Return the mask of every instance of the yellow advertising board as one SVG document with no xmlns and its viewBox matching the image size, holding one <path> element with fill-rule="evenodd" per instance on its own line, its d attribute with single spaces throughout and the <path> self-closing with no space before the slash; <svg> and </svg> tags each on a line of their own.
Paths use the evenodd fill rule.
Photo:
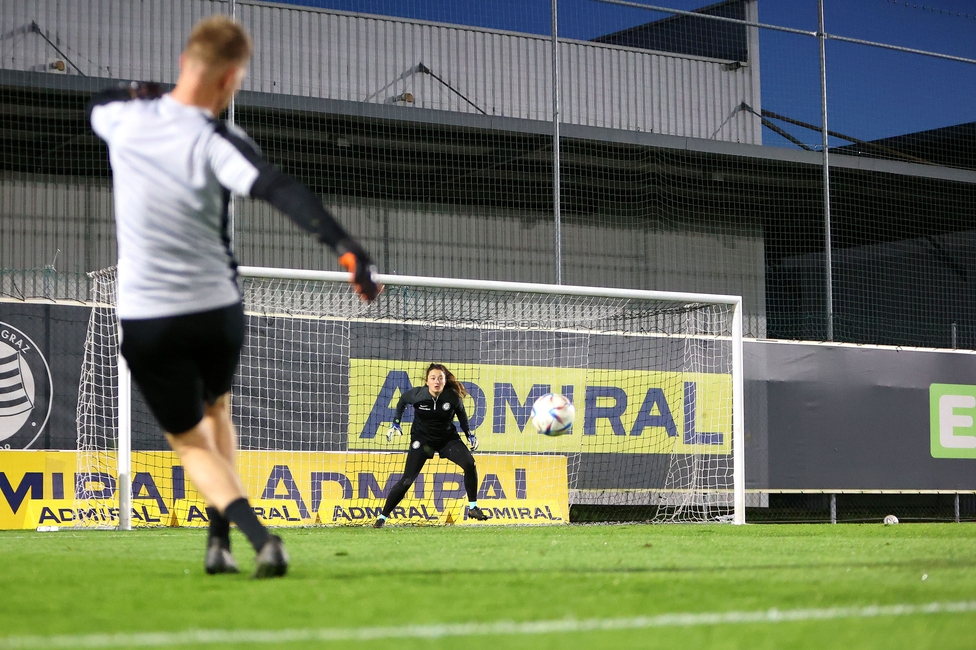
<svg viewBox="0 0 976 650">
<path fill-rule="evenodd" d="M 732 379 L 730 374 L 566 368 L 460 363 L 448 366 L 469 393 L 464 405 L 472 431 L 478 436 L 482 451 L 533 453 L 731 454 L 732 398 Z M 427 362 L 350 359 L 349 448 L 362 450 L 407 449 L 409 434 L 388 443 L 385 434 L 393 418 L 400 394 L 423 383 Z M 549 392 L 563 393 L 575 403 L 576 420 L 568 435 L 550 438 L 537 433 L 530 421 L 531 406 L 538 397 Z M 409 407 L 403 418 L 404 434 L 408 434 L 413 415 Z"/>
<path fill-rule="evenodd" d="M 405 453 L 326 452 L 251 452 L 239 452 L 238 467 L 256 515 L 270 526 L 347 525 L 370 524 L 381 509 L 390 488 L 402 475 Z M 555 524 L 568 522 L 567 462 L 564 456 L 476 454 L 479 477 L 478 503 L 491 519 L 486 522 L 469 522 L 465 517 L 466 498 L 461 468 L 438 457 L 429 462 L 391 518 L 391 524 Z M 0 451 L 0 529 L 29 529 L 44 526 L 71 526 L 81 524 L 110 528 L 118 524 L 117 475 L 113 469 L 78 474 L 76 452 Z M 175 455 L 169 452 L 132 452 L 132 526 L 207 526 L 205 504 L 191 485 Z M 80 503 L 74 496 L 77 488 L 95 497 Z M 114 457 L 103 454 L 104 467 L 115 468 Z"/>
</svg>

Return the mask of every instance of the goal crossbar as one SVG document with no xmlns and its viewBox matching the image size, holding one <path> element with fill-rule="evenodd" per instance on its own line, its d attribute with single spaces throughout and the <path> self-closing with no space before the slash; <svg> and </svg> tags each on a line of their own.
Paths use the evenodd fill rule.
<svg viewBox="0 0 976 650">
<path fill-rule="evenodd" d="M 374 277 L 378 283 L 384 285 L 480 290 L 578 296 L 667 301 L 678 303 L 707 304 L 726 304 L 740 306 L 741 296 L 611 288 L 554 284 L 443 278 L 389 274 L 378 274 Z M 285 269 L 270 267 L 240 266 L 237 270 L 242 277 L 330 282 L 347 282 L 350 274 L 343 272 Z"/>
</svg>

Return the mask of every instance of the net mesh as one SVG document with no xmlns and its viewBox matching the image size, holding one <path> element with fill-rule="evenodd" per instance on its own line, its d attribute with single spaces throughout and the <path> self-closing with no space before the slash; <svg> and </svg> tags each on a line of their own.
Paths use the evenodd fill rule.
<svg viewBox="0 0 976 650">
<path fill-rule="evenodd" d="M 131 439 L 130 470 L 133 525 L 172 525 L 180 522 L 173 518 L 175 504 L 186 495 L 186 484 L 181 468 L 170 451 L 138 387 L 130 383 L 128 394 L 120 393 L 119 349 L 121 334 L 115 308 L 117 296 L 115 267 L 88 274 L 92 307 L 82 358 L 76 415 L 77 457 L 72 513 L 60 515 L 64 524 L 87 528 L 113 528 L 119 525 L 119 453 L 120 420 L 128 406 Z M 164 484 L 159 477 L 171 479 Z"/>
<path fill-rule="evenodd" d="M 728 517 L 732 511 L 732 373 L 731 305 L 672 301 L 412 285 L 389 285 L 377 301 L 366 306 L 341 282 L 244 277 L 243 282 L 248 331 L 232 399 L 240 446 L 239 469 L 252 497 L 261 502 L 287 502 L 303 523 L 370 523 L 361 513 L 378 513 L 392 485 L 402 474 L 413 414 L 409 406 L 404 417 L 405 437 L 386 438 L 397 400 L 404 391 L 424 383 L 427 363 L 445 363 L 470 393 L 465 400 L 471 431 L 478 437 L 479 505 L 499 511 L 565 499 L 564 506 L 609 505 L 630 510 L 628 519 L 663 521 L 708 521 Z M 79 407 L 79 476 L 89 476 L 95 488 L 78 492 L 82 510 L 87 499 L 103 500 L 114 467 L 117 429 L 117 324 L 110 306 L 93 309 Z M 464 483 L 457 466 L 435 456 L 410 493 L 423 517 L 403 516 L 411 523 L 443 522 L 463 517 Z M 533 401 L 550 391 L 563 394 L 576 404 L 576 419 L 568 435 L 549 437 L 537 433 L 529 418 Z M 144 484 L 133 489 L 134 525 L 166 525 L 168 511 L 179 512 L 190 487 L 157 496 Z M 133 401 L 133 449 L 161 450 L 162 439 L 137 395 Z M 318 452 L 339 452 L 344 457 L 341 471 L 323 471 Z M 160 450 L 156 454 L 134 453 L 138 462 L 170 463 L 155 473 L 168 473 L 173 460 Z M 161 502 L 169 511 L 140 509 Z M 110 271 L 95 277 L 111 282 Z"/>
<path fill-rule="evenodd" d="M 118 320 L 115 311 L 116 294 L 114 270 L 92 274 L 92 299 L 96 304 L 91 311 L 83 358 L 77 408 L 77 470 L 75 477 L 74 525 L 84 527 L 113 527 L 118 525 L 117 479 L 118 472 L 119 400 L 118 382 L 119 376 L 118 352 L 120 341 Z"/>
<path fill-rule="evenodd" d="M 643 8 L 621 0 L 559 0 L 557 49 L 553 47 L 550 0 L 479 6 L 427 0 L 401 4 L 356 0 L 315 0 L 314 7 L 239 0 L 235 15 L 253 34 L 256 51 L 232 118 L 258 142 L 269 160 L 311 187 L 388 273 L 530 282 L 555 282 L 555 207 L 560 206 L 561 272 L 566 284 L 742 295 L 747 336 L 970 349 L 976 337 L 969 267 L 973 248 L 969 209 L 974 197 L 972 95 L 976 66 L 966 18 L 913 6 L 824 2 L 826 31 L 964 58 L 950 60 L 828 38 L 826 45 L 831 197 L 825 200 L 817 3 L 809 0 L 790 10 L 749 0 Z M 94 92 L 126 79 L 176 82 L 178 53 L 195 20 L 232 7 L 216 0 L 182 0 L 163 7 L 115 4 L 110 0 L 9 0 L 0 9 L 0 112 L 7 127 L 0 142 L 0 294 L 17 297 L 86 298 L 84 273 L 116 263 L 108 156 L 86 121 L 85 104 Z M 232 236 L 240 262 L 257 266 L 338 270 L 330 253 L 265 205 L 238 199 Z M 556 192 L 552 114 L 559 98 L 559 197 Z"/>
</svg>

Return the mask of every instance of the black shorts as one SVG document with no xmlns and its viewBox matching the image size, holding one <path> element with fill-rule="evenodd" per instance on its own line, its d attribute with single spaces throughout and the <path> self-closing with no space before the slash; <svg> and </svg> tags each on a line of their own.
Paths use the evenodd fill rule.
<svg viewBox="0 0 976 650">
<path fill-rule="evenodd" d="M 404 477 L 411 484 L 421 472 L 427 460 L 432 459 L 435 453 L 442 458 L 450 460 L 463 468 L 469 466 L 473 468 L 476 464 L 473 456 L 466 445 L 458 437 L 445 441 L 435 441 L 431 444 L 424 444 L 418 440 L 412 441 L 408 451 L 404 473 Z"/>
<path fill-rule="evenodd" d="M 445 453 L 448 449 L 448 446 L 458 443 L 464 446 L 460 439 L 460 435 L 455 434 L 437 438 L 433 438 L 428 435 L 422 435 L 418 437 L 414 437 L 411 442 L 410 449 L 421 449 L 428 459 L 432 459 L 436 453 L 446 459 Z"/>
<path fill-rule="evenodd" d="M 142 392 L 153 414 L 166 432 L 174 434 L 183 433 L 195 427 L 203 418 L 205 403 L 213 404 L 218 397 L 230 391 L 244 339 L 244 316 L 242 303 L 238 303 L 227 307 L 204 312 L 163 318 L 121 320 L 122 338 L 121 351 L 129 366 L 133 379 Z"/>
</svg>

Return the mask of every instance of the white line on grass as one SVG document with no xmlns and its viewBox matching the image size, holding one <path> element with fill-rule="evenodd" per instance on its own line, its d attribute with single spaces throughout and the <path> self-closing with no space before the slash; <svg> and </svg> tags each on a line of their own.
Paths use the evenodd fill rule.
<svg viewBox="0 0 976 650">
<path fill-rule="evenodd" d="M 783 610 L 773 609 L 749 612 L 676 613 L 626 618 L 576 620 L 568 619 L 530 622 L 510 622 L 414 625 L 374 627 L 266 630 L 194 630 L 182 632 L 153 632 L 71 635 L 0 637 L 0 649 L 158 647 L 166 647 L 193 644 L 276 644 L 300 642 L 359 641 L 383 639 L 434 639 L 438 638 L 501 635 L 522 635 L 717 625 L 752 623 L 775 623 L 816 620 L 859 619 L 916 615 L 976 612 L 976 600 L 915 605 L 906 604 Z"/>
</svg>

